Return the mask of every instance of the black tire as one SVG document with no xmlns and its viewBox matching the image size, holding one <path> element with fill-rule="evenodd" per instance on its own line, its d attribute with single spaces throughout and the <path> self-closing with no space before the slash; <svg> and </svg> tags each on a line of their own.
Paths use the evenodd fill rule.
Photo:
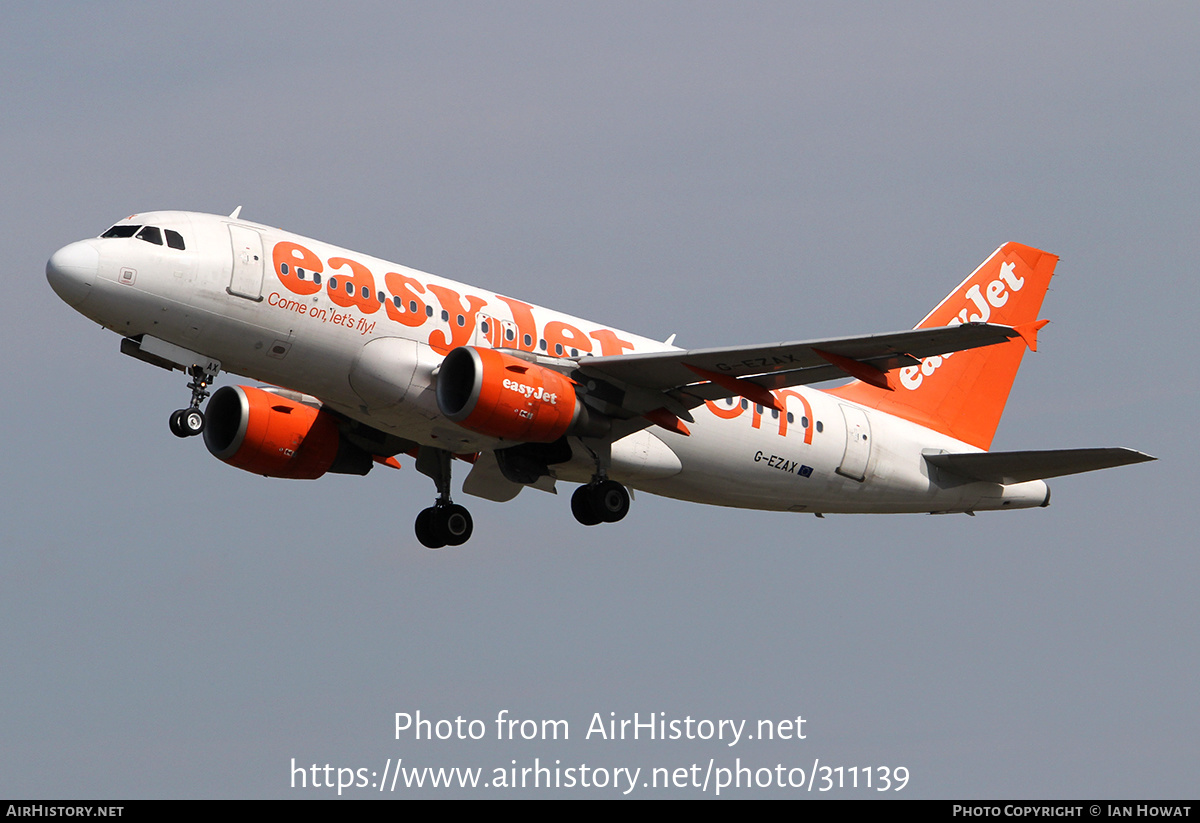
<svg viewBox="0 0 1200 823">
<path fill-rule="evenodd" d="M 169 422 L 169 426 L 171 433 L 180 438 L 187 438 L 189 435 L 185 428 L 182 420 L 185 410 L 176 410 L 170 415 Z"/>
<path fill-rule="evenodd" d="M 194 436 L 202 433 L 205 426 L 205 415 L 199 408 L 190 408 L 180 412 L 180 424 L 186 436 Z"/>
<path fill-rule="evenodd" d="M 468 510 L 464 506 L 452 504 L 438 510 L 435 522 L 439 538 L 443 538 L 447 546 L 458 546 L 464 544 L 471 536 L 473 532 L 473 520 Z"/>
<path fill-rule="evenodd" d="M 584 526 L 594 526 L 602 522 L 602 518 L 595 508 L 590 486 L 580 486 L 573 494 L 571 500 L 571 510 L 576 520 Z"/>
<path fill-rule="evenodd" d="M 630 500 L 629 493 L 622 484 L 612 480 L 606 480 L 590 488 L 593 509 L 603 522 L 615 523 L 624 518 L 630 509 Z"/>
<path fill-rule="evenodd" d="M 431 507 L 423 510 L 418 514 L 415 524 L 415 533 L 420 543 L 430 549 L 440 549 L 446 545 L 445 541 L 439 539 L 439 534 L 434 528 L 435 519 L 437 510 Z"/>
</svg>

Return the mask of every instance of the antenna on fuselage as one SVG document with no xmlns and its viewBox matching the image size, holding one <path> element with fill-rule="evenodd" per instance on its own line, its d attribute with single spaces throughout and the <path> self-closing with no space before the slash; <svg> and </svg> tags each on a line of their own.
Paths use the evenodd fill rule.
<svg viewBox="0 0 1200 823">
<path fill-rule="evenodd" d="M 242 208 L 242 205 L 238 205 L 229 216 L 233 219 L 238 219 Z"/>
</svg>

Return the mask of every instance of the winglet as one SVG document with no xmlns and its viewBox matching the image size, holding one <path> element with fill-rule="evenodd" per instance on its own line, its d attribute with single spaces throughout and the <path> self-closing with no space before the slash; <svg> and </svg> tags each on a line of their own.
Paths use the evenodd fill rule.
<svg viewBox="0 0 1200 823">
<path fill-rule="evenodd" d="M 660 407 L 646 413 L 642 416 L 649 420 L 653 423 L 667 430 L 686 436 L 690 436 L 690 431 L 686 425 L 675 415 L 664 407 Z"/>
<path fill-rule="evenodd" d="M 1014 327 L 1014 328 L 1031 351 L 1037 352 L 1037 332 L 1050 322 L 1045 319 L 1035 322 L 1020 324 Z"/>
<path fill-rule="evenodd" d="M 869 364 L 829 352 L 814 348 L 813 353 L 824 359 L 850 376 L 876 387 L 890 391 L 895 390 L 888 377 L 887 373 Z"/>
<path fill-rule="evenodd" d="M 230 215 L 230 218 L 235 219 L 239 218 L 242 207 L 243 206 L 239 205 L 233 211 Z"/>
</svg>

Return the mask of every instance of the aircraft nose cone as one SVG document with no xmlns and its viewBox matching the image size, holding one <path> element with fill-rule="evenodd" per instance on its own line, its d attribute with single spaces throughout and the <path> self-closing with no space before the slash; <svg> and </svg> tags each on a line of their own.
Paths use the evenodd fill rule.
<svg viewBox="0 0 1200 823">
<path fill-rule="evenodd" d="M 77 307 L 89 296 L 99 268 L 99 252 L 89 241 L 79 241 L 65 246 L 54 253 L 47 262 L 46 269 L 47 280 L 60 298 L 73 307 Z"/>
</svg>

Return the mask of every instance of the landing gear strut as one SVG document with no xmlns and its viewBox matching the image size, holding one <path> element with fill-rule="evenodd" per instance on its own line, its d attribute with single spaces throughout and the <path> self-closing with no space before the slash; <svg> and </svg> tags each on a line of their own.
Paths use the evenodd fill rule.
<svg viewBox="0 0 1200 823">
<path fill-rule="evenodd" d="M 616 481 L 596 478 L 592 483 L 578 488 L 572 495 L 571 504 L 572 513 L 580 524 L 590 526 L 605 522 L 616 522 L 624 518 L 630 508 L 630 496 L 625 487 Z"/>
<path fill-rule="evenodd" d="M 170 415 L 169 426 L 172 433 L 181 438 L 198 435 L 203 432 L 205 424 L 205 416 L 199 407 L 209 394 L 208 388 L 216 376 L 216 371 L 211 366 L 207 367 L 192 365 L 187 371 L 193 380 L 187 385 L 193 394 L 188 408 L 177 410 Z"/>
<path fill-rule="evenodd" d="M 416 466 L 417 470 L 433 479 L 438 490 L 438 498 L 434 506 L 422 510 L 416 519 L 415 532 L 418 539 L 427 548 L 438 549 L 448 545 L 457 546 L 467 542 L 473 531 L 473 523 L 470 513 L 465 507 L 452 503 L 450 498 L 451 456 L 449 451 L 422 446 L 418 452 Z"/>
</svg>

